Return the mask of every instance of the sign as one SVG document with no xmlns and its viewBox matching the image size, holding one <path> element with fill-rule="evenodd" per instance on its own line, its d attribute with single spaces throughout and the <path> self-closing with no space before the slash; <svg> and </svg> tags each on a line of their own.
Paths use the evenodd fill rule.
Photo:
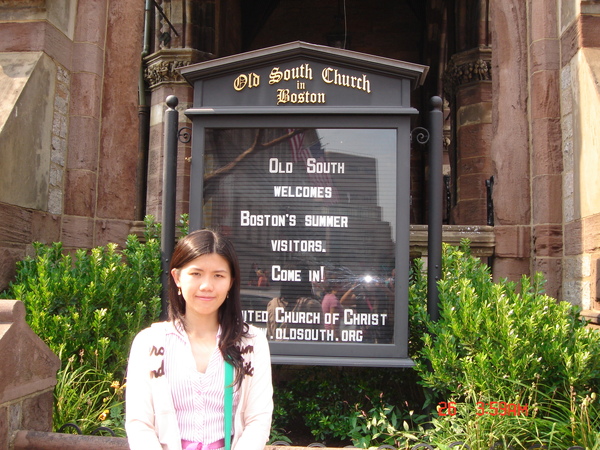
<svg viewBox="0 0 600 450">
<path fill-rule="evenodd" d="M 205 180 L 213 173 L 223 173 L 219 181 L 209 182 L 204 222 L 226 230 L 235 243 L 243 270 L 243 303 L 245 320 L 265 330 L 269 340 L 278 341 L 389 343 L 393 341 L 395 245 L 396 191 L 396 153 L 395 130 L 375 129 L 208 129 L 209 144 L 205 151 L 212 163 L 205 167 Z M 257 149 L 240 160 L 239 156 L 252 144 Z M 237 163 L 226 168 L 228 162 L 238 159 Z"/>
<path fill-rule="evenodd" d="M 203 63 L 181 70 L 194 87 L 194 106 L 185 112 L 193 121 L 193 139 L 190 196 L 190 229 L 207 227 L 221 230 L 233 240 L 240 260 L 244 320 L 260 328 L 269 339 L 274 363 L 397 366 L 413 365 L 408 356 L 408 313 L 410 133 L 410 89 L 425 70 L 406 63 L 302 43 L 295 43 Z"/>
</svg>

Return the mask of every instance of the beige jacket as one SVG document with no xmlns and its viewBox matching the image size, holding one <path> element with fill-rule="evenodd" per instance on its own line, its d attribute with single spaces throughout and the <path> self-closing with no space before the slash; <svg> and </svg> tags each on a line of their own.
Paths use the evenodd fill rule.
<svg viewBox="0 0 600 450">
<path fill-rule="evenodd" d="M 164 344 L 166 331 L 173 328 L 172 322 L 162 322 L 154 324 L 137 335 L 132 345 L 129 358 L 126 385 L 126 428 L 129 445 L 132 450 L 166 449 L 170 450 L 181 449 L 181 438 L 168 382 L 166 376 L 160 376 L 160 371 L 163 366 Z M 254 351 L 243 354 L 245 364 L 254 369 L 252 376 L 245 376 L 242 382 L 239 403 L 234 416 L 234 426 L 235 434 L 232 441 L 232 450 L 263 450 L 270 434 L 273 407 L 270 353 L 266 336 L 255 327 L 250 326 L 250 338 L 243 340 L 243 346 L 251 345 Z"/>
</svg>

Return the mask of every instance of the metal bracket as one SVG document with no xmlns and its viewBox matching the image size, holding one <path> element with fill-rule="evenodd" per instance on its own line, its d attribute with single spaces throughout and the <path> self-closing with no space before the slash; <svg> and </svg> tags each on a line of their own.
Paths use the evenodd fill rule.
<svg viewBox="0 0 600 450">
<path fill-rule="evenodd" d="M 192 131 L 190 127 L 183 127 L 178 130 L 178 136 L 177 134 L 178 139 L 180 142 L 185 144 L 190 142 L 191 140 L 191 131 Z"/>
<path fill-rule="evenodd" d="M 415 127 L 410 133 L 410 140 L 413 141 L 413 137 L 415 139 L 417 143 L 423 145 L 428 143 L 430 138 L 430 134 L 428 130 L 426 128 L 422 127 Z"/>
</svg>

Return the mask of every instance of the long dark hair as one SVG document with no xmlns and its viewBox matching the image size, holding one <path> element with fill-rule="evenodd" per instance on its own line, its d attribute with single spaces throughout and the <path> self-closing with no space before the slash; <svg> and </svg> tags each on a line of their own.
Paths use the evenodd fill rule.
<svg viewBox="0 0 600 450">
<path fill-rule="evenodd" d="M 221 327 L 221 337 L 219 343 L 219 349 L 225 360 L 230 362 L 236 368 L 236 384 L 240 384 L 244 374 L 241 344 L 241 339 L 248 336 L 248 326 L 243 320 L 240 295 L 240 276 L 239 261 L 232 242 L 227 238 L 212 230 L 205 229 L 192 232 L 179 240 L 174 250 L 171 260 L 170 269 L 180 269 L 198 257 L 209 254 L 218 254 L 228 261 L 233 282 L 226 299 L 218 310 L 218 320 Z M 177 286 L 172 276 L 169 279 L 169 320 L 180 323 L 185 329 L 186 303 Z"/>
</svg>

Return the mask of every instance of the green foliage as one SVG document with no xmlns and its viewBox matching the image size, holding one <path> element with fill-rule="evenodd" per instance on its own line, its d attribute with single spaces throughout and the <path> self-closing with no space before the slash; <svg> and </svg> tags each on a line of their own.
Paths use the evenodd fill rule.
<svg viewBox="0 0 600 450">
<path fill-rule="evenodd" d="M 78 361 L 73 354 L 67 361 L 65 366 L 57 373 L 57 384 L 55 388 L 55 406 L 53 410 L 53 423 L 55 429 L 67 423 L 72 423 L 78 426 L 84 434 L 90 434 L 99 427 L 107 427 L 113 430 L 116 435 L 124 436 L 124 397 L 123 386 L 119 381 L 115 381 L 100 367 L 91 367 Z"/>
<path fill-rule="evenodd" d="M 156 222 L 154 215 L 146 215 L 144 219 L 145 228 L 144 233 L 144 237 L 145 241 L 155 240 L 159 241 L 161 237 L 162 225 L 160 222 Z"/>
<path fill-rule="evenodd" d="M 359 410 L 351 420 L 351 431 L 349 435 L 351 437 L 353 444 L 359 448 L 369 448 L 375 445 L 385 445 L 398 446 L 409 441 L 408 439 L 402 436 L 402 431 L 407 432 L 427 420 L 427 416 L 423 414 L 418 414 L 413 410 L 402 411 L 400 408 L 384 403 L 380 397 L 378 403 L 373 403 L 371 408 L 368 412 Z"/>
<path fill-rule="evenodd" d="M 422 401 L 421 392 L 416 388 L 416 379 L 411 369 L 381 369 L 337 367 L 317 367 L 299 368 L 291 370 L 287 367 L 274 366 L 275 379 L 280 379 L 275 384 L 275 396 L 274 427 L 280 430 L 290 429 L 300 423 L 319 441 L 347 441 L 352 438 L 361 436 L 362 432 L 370 428 L 369 432 L 376 433 L 370 423 L 372 414 L 380 408 L 391 408 L 393 414 L 402 415 L 399 406 L 407 410 Z"/>
<path fill-rule="evenodd" d="M 22 300 L 27 310 L 27 321 L 33 331 L 45 341 L 52 351 L 61 356 L 62 364 L 55 393 L 54 426 L 59 427 L 68 422 L 74 422 L 86 430 L 102 425 L 108 426 L 123 434 L 123 407 L 120 387 L 124 376 L 129 349 L 134 336 L 142 329 L 157 320 L 160 311 L 161 273 L 160 243 L 155 237 L 160 228 L 150 216 L 146 220 L 146 243 L 142 243 L 133 235 L 128 237 L 124 248 L 119 250 L 115 243 L 89 250 L 80 249 L 72 253 L 63 251 L 61 242 L 47 246 L 34 242 L 35 257 L 18 262 L 16 278 L 2 296 Z"/>
<path fill-rule="evenodd" d="M 182 214 L 180 217 L 179 223 L 175 225 L 178 231 L 181 236 L 185 236 L 190 233 L 189 232 L 189 214 Z"/>
<path fill-rule="evenodd" d="M 455 416 L 435 417 L 433 422 L 436 439 L 466 440 L 472 448 L 492 444 L 501 438 L 511 438 L 510 445 L 519 446 L 560 442 L 564 445 L 587 444 L 598 437 L 598 411 L 596 397 L 600 382 L 600 333 L 589 328 L 579 315 L 579 309 L 566 302 L 559 302 L 543 293 L 543 279 L 539 274 L 531 280 L 524 276 L 519 283 L 493 282 L 488 267 L 471 255 L 465 242 L 460 248 L 444 246 L 443 265 L 443 278 L 439 283 L 440 319 L 435 323 L 430 321 L 425 313 L 424 299 L 411 296 L 412 310 L 416 312 L 414 328 L 427 331 L 421 333 L 422 348 L 418 352 L 416 369 L 429 395 L 428 403 L 435 405 L 438 401 L 457 402 L 457 412 Z M 529 405 L 530 417 L 476 415 L 474 411 L 478 403 L 493 401 Z M 419 292 L 418 286 L 411 286 L 411 294 Z"/>
<path fill-rule="evenodd" d="M 586 323 L 580 318 L 578 308 L 566 302 L 559 302 L 543 293 L 543 280 L 539 274 L 532 282 L 524 276 L 519 284 L 492 282 L 488 267 L 470 255 L 466 245 L 459 249 L 445 247 L 444 278 L 439 282 L 440 318 L 436 323 L 425 321 L 429 332 L 423 335 L 423 346 L 417 366 L 423 384 L 444 398 L 476 398 L 480 401 L 496 400 L 500 397 L 524 398 L 531 384 L 538 384 L 542 379 L 545 393 L 555 393 L 565 399 L 569 398 L 571 388 L 578 392 L 596 390 L 600 381 L 600 334 L 586 327 Z"/>
<path fill-rule="evenodd" d="M 487 450 L 493 447 L 528 449 L 539 447 L 565 449 L 575 445 L 594 450 L 600 449 L 600 439 L 597 401 L 588 395 L 582 402 L 555 400 L 529 404 L 528 413 L 499 415 L 481 414 L 480 405 L 470 402 L 460 402 L 455 404 L 456 416 L 435 416 L 427 427 L 419 426 L 416 430 L 398 432 L 397 440 L 408 448 L 417 443 L 427 442 L 438 448 L 448 448 L 453 442 L 462 441 L 473 450 Z"/>
<path fill-rule="evenodd" d="M 79 354 L 84 363 L 94 367 L 100 367 L 119 376 L 123 375 L 130 344 L 135 334 L 158 316 L 160 305 L 160 248 L 157 240 L 150 240 L 144 245 L 134 236 L 129 236 L 125 248 L 119 253 L 116 243 L 90 250 L 77 250 L 74 257 L 67 253 L 63 253 L 61 243 L 55 243 L 49 246 L 34 242 L 36 256 L 17 263 L 16 279 L 10 286 L 10 295 L 24 302 L 27 310 L 27 320 L 32 330 L 42 338 L 56 354 L 68 356 Z"/>
<path fill-rule="evenodd" d="M 412 262 L 409 277 L 409 344 L 408 346 L 410 358 L 416 359 L 423 346 L 423 337 L 427 332 L 428 317 L 427 312 L 427 278 L 425 275 L 423 259 L 417 259 Z"/>
<path fill-rule="evenodd" d="M 279 384 L 275 392 L 275 402 L 277 406 L 275 413 L 275 423 L 282 423 L 281 429 L 288 425 L 288 420 L 300 418 L 316 439 L 322 441 L 330 437 L 347 437 L 350 430 L 348 418 L 353 414 L 352 408 L 344 399 L 347 393 L 343 391 L 348 387 L 344 383 L 344 375 L 341 370 L 334 376 L 320 376 L 323 372 L 322 368 L 303 370 L 292 379 L 284 383 Z"/>
<path fill-rule="evenodd" d="M 360 411 L 353 419 L 352 442 L 360 448 L 373 448 L 384 443 L 399 448 L 410 448 L 418 443 L 427 442 L 441 450 L 460 440 L 474 450 L 494 447 L 529 448 L 533 445 L 561 448 L 577 445 L 592 449 L 600 449 L 600 407 L 597 394 L 600 377 L 600 336 L 597 331 L 587 328 L 577 308 L 565 302 L 559 302 L 543 293 L 543 279 L 538 275 L 531 280 L 524 276 L 519 283 L 493 283 L 489 267 L 471 255 L 465 241 L 460 247 L 443 246 L 443 279 L 439 282 L 440 318 L 436 323 L 430 321 L 426 310 L 427 282 L 421 261 L 416 261 L 411 271 L 409 291 L 410 337 L 409 350 L 416 363 L 416 371 L 427 398 L 423 410 L 432 412 L 428 419 L 409 408 L 398 408 L 399 403 L 380 401 L 367 411 Z M 487 414 L 481 414 L 481 403 L 494 401 L 527 405 L 527 414 L 496 414 L 487 407 Z M 432 408 L 441 401 L 453 403 L 452 412 Z"/>
<path fill-rule="evenodd" d="M 152 239 L 160 240 L 161 237 L 162 225 L 161 223 L 155 221 L 155 217 L 151 215 L 147 215 L 144 219 L 145 227 L 145 240 L 148 241 Z M 179 236 L 184 236 L 189 234 L 189 214 L 181 214 L 179 221 L 175 226 L 177 230 Z"/>
</svg>

